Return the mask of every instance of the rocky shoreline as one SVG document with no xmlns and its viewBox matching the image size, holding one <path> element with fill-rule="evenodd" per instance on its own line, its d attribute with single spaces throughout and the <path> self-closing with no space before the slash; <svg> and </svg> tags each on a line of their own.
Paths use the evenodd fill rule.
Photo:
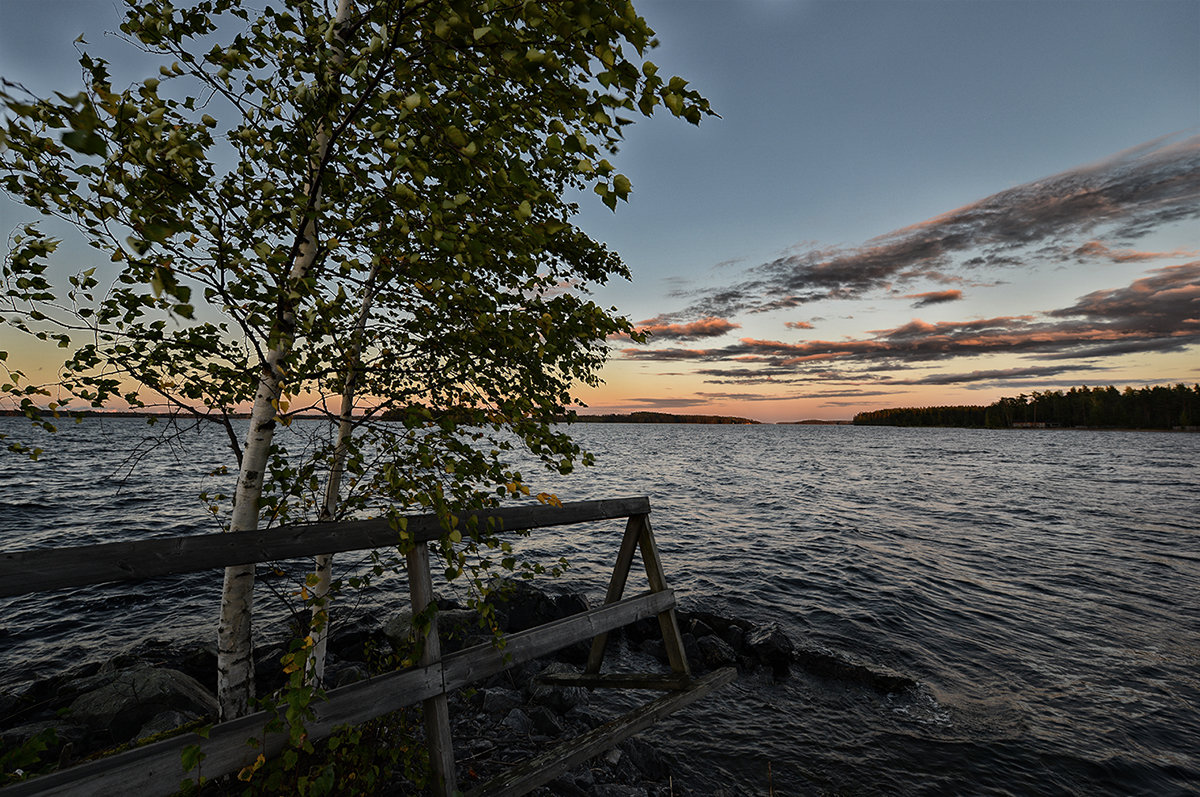
<svg viewBox="0 0 1200 797">
<path fill-rule="evenodd" d="M 37 679 L 20 692 L 0 694 L 0 757 L 39 737 L 46 740 L 45 749 L 22 769 L 32 773 L 76 763 L 99 752 L 157 737 L 181 726 L 215 717 L 216 654 L 214 644 L 171 645 L 152 639 L 106 661 L 88 663 L 65 673 Z M 524 663 L 451 696 L 451 714 L 460 786 L 470 788 L 551 745 L 602 724 L 629 706 L 629 693 L 540 685 L 538 675 L 581 669 L 589 649 L 582 642 L 548 658 Z M 735 666 L 744 674 L 759 670 L 784 679 L 793 665 L 839 677 L 855 677 L 843 660 L 814 651 L 799 650 L 778 627 L 702 612 L 678 612 L 689 661 L 697 675 L 723 666 Z M 635 737 L 551 783 L 541 794 L 622 797 L 712 793 L 681 782 L 672 770 L 672 762 L 647 741 Z M 365 614 L 335 623 L 329 646 L 327 676 L 333 688 L 367 678 L 381 653 L 403 644 L 409 633 L 412 613 L 401 610 L 386 618 Z M 496 614 L 504 632 L 517 632 L 586 610 L 589 602 L 581 593 L 551 595 L 518 580 Z M 610 660 L 643 672 L 662 671 L 667 658 L 655 618 L 615 631 L 610 638 Z M 444 653 L 488 640 L 474 613 L 451 600 L 438 600 Z M 283 683 L 279 660 L 286 651 L 286 639 L 256 649 L 259 694 L 268 694 Z M 2 782 L 12 780 L 16 767 L 10 754 Z M 393 791 L 412 794 L 397 774 Z M 879 689 L 903 688 L 904 684 L 880 683 Z M 640 703 L 653 694 L 638 693 Z"/>
</svg>

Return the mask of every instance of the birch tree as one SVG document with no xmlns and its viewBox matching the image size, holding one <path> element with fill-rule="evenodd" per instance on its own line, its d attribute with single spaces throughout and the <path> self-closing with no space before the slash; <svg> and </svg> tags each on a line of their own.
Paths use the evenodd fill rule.
<svg viewBox="0 0 1200 797">
<path fill-rule="evenodd" d="M 73 274 L 54 258 L 57 243 L 33 223 L 14 233 L 3 268 L 3 323 L 62 346 L 66 355 L 56 385 L 31 385 L 1 351 L 5 394 L 39 424 L 61 405 L 165 409 L 223 426 L 230 442 L 230 471 L 238 473 L 230 506 L 214 498 L 212 509 L 230 531 L 312 519 L 421 510 L 445 514 L 527 492 L 528 479 L 509 464 L 512 451 L 523 447 L 556 472 L 590 460 L 552 420 L 574 401 L 574 386 L 596 384 L 610 334 L 632 331 L 628 320 L 590 300 L 586 288 L 629 273 L 618 257 L 571 222 L 589 192 L 612 209 L 630 194 L 631 182 L 609 162 L 631 118 L 664 109 L 694 124 L 711 111 L 682 78 L 664 79 L 644 56 L 655 43 L 646 23 L 625 0 L 544 3 L 519 0 L 338 0 L 336 7 L 309 0 L 276 0 L 258 12 L 243 0 L 203 0 L 176 7 L 166 0 L 130 1 L 120 33 L 130 45 L 162 58 L 158 74 L 125 86 L 115 85 L 107 63 L 81 49 L 82 91 L 42 99 L 7 81 L 1 87 L 0 186 L 27 207 L 74 224 L 99 256 Z M 219 698 L 225 718 L 244 714 L 252 701 L 251 625 L 254 569 L 227 570 L 220 617 Z M 303 456 L 275 431 L 300 411 L 321 412 L 338 426 L 329 447 Z M 453 577 L 464 563 L 461 531 L 448 526 L 439 548 Z M 251 420 L 243 436 L 232 419 L 248 406 Z"/>
</svg>

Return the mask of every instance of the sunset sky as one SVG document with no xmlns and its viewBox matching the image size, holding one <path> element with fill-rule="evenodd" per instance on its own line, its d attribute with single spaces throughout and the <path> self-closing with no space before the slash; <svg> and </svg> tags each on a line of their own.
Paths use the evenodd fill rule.
<svg viewBox="0 0 1200 797">
<path fill-rule="evenodd" d="M 604 388 L 583 393 L 591 412 L 650 410 L 741 415 L 767 421 L 851 417 L 857 410 L 933 404 L 988 403 L 1003 395 L 1080 385 L 1194 382 L 1200 380 L 1200 0 L 1093 1 L 641 0 L 636 5 L 663 41 L 651 57 L 664 72 L 687 77 L 721 116 L 694 128 L 666 115 L 635 125 L 614 164 L 634 181 L 631 201 L 612 214 L 591 196 L 583 197 L 582 227 L 623 255 L 635 279 L 596 290 L 597 301 L 616 307 L 654 334 L 646 347 L 615 339 Z M 70 42 L 81 33 L 113 54 L 118 12 L 109 0 L 0 0 L 0 74 L 39 90 L 72 89 L 80 81 Z M 6 234 L 30 215 L 8 200 L 0 200 L 0 228 Z"/>
</svg>

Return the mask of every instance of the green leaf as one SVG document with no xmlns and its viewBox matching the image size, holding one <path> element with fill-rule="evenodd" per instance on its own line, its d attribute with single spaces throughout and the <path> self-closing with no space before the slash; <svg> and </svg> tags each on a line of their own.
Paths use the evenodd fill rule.
<svg viewBox="0 0 1200 797">
<path fill-rule="evenodd" d="M 66 133 L 62 136 L 62 143 L 72 149 L 83 154 L 100 156 L 106 154 L 107 148 L 105 140 L 97 134 L 89 130 L 73 130 Z"/>
</svg>

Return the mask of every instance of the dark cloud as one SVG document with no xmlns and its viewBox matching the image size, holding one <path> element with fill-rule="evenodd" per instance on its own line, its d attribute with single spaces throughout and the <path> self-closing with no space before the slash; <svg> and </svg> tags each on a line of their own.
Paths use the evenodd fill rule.
<svg viewBox="0 0 1200 797">
<path fill-rule="evenodd" d="M 909 364 L 998 353 L 1031 355 L 1046 360 L 1084 360 L 1120 354 L 1176 351 L 1200 343 L 1200 261 L 1157 269 L 1125 287 L 1088 293 L 1072 305 L 1036 316 L 1024 315 L 932 323 L 917 319 L 892 329 L 873 331 L 872 337 L 853 340 L 788 342 L 743 338 L 734 345 L 705 349 L 625 349 L 626 358 L 651 361 L 674 360 L 738 363 L 737 367 L 709 369 L 701 373 L 728 380 L 780 381 L 819 369 L 848 369 L 860 374 L 869 370 L 893 370 Z"/>
<path fill-rule="evenodd" d="M 785 323 L 785 327 L 792 329 L 802 329 L 809 330 L 814 329 L 813 323 L 801 321 L 790 321 Z"/>
<path fill-rule="evenodd" d="M 704 399 L 698 398 L 668 397 L 641 397 L 629 399 L 629 403 L 658 408 L 676 408 L 697 406 L 705 403 Z"/>
<path fill-rule="evenodd" d="M 1060 256 L 1111 258 L 1127 256 L 1105 244 L 1090 248 L 1081 240 L 1094 241 L 1101 230 L 1117 241 L 1133 241 L 1166 224 L 1200 217 L 1200 135 L 1181 140 L 1159 139 L 1091 165 L 1003 191 L 972 204 L 918 224 L 882 236 L 854 249 L 823 248 L 791 253 L 752 269 L 744 282 L 716 290 L 690 293 L 693 305 L 671 318 L 729 317 L 740 312 L 759 312 L 794 307 L 820 299 L 857 298 L 873 290 L 894 290 L 896 285 L 924 280 L 952 284 L 964 278 L 952 270 L 1024 266 L 1032 259 Z"/>
<path fill-rule="evenodd" d="M 963 295 L 961 290 L 954 289 L 950 290 L 918 293 L 905 295 L 900 298 L 912 299 L 916 300 L 913 305 L 914 308 L 918 308 L 936 304 L 957 301 L 961 300 Z"/>
<path fill-rule="evenodd" d="M 885 384 L 910 386 L 931 385 L 957 385 L 980 382 L 993 383 L 1008 383 L 1013 381 L 1034 378 L 1041 379 L 1066 373 L 1074 373 L 1085 371 L 1107 370 L 1098 366 L 1081 364 L 1058 366 L 1034 366 L 1019 368 L 973 371 L 966 373 L 939 373 L 916 379 L 902 380 L 887 380 Z"/>
</svg>

